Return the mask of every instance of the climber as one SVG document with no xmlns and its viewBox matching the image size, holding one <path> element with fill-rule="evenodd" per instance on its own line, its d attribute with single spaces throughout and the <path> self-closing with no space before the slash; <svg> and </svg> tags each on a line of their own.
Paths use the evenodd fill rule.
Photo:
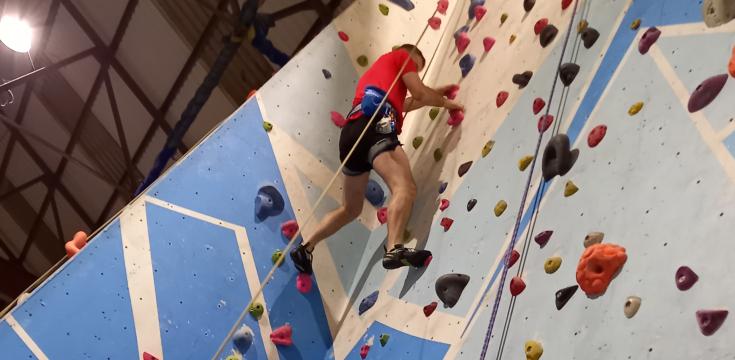
<svg viewBox="0 0 735 360">
<path fill-rule="evenodd" d="M 379 112 L 343 168 L 344 178 L 344 202 L 339 208 L 327 214 L 317 226 L 312 235 L 289 254 L 300 273 L 312 274 L 312 252 L 317 244 L 359 216 L 362 211 L 364 194 L 371 170 L 375 169 L 388 186 L 392 194 L 388 209 L 388 232 L 386 250 L 382 263 L 385 269 L 395 269 L 406 265 L 421 266 L 426 258 L 430 261 L 430 251 L 402 247 L 401 239 L 411 212 L 416 193 L 416 187 L 411 171 L 409 161 L 398 139 L 403 124 L 403 113 L 427 106 L 442 107 L 449 110 L 463 110 L 463 105 L 442 96 L 452 85 L 432 89 L 424 85 L 418 74 L 425 65 L 425 60 L 419 49 L 413 45 L 405 44 L 378 58 L 359 80 L 353 102 L 353 108 L 348 115 L 346 125 L 342 128 L 339 142 L 340 160 L 344 160 L 375 112 Z M 381 109 L 377 109 L 387 90 L 396 78 L 399 78 Z M 412 94 L 406 99 L 407 90 Z"/>
</svg>

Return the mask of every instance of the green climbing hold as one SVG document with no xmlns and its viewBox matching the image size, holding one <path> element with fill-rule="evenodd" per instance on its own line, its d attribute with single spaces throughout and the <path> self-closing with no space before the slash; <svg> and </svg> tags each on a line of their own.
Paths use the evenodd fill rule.
<svg viewBox="0 0 735 360">
<path fill-rule="evenodd" d="M 389 14 L 389 10 L 388 6 L 387 6 L 383 4 L 379 4 L 378 6 L 380 13 L 386 16 Z"/>
<path fill-rule="evenodd" d="M 441 160 L 443 156 L 443 152 L 442 152 L 441 148 L 437 148 L 434 152 L 433 155 L 436 162 L 440 161 Z"/>
<path fill-rule="evenodd" d="M 414 138 L 412 142 L 412 145 L 414 149 L 418 149 L 423 142 L 424 138 L 422 136 L 418 136 Z"/>
<path fill-rule="evenodd" d="M 435 120 L 438 115 L 440 110 L 439 108 L 432 108 L 429 113 L 429 116 L 431 120 Z"/>
<path fill-rule="evenodd" d="M 249 307 L 248 311 L 254 318 L 259 320 L 263 314 L 264 312 L 264 308 L 262 304 L 258 302 L 254 303 Z"/>
<path fill-rule="evenodd" d="M 359 65 L 363 67 L 367 66 L 368 64 L 368 60 L 366 56 L 364 55 L 360 55 L 356 60 Z"/>
<path fill-rule="evenodd" d="M 283 255 L 282 251 L 278 249 L 273 252 L 271 259 L 273 264 L 276 264 L 283 256 Z M 280 267 L 283 263 L 284 262 L 281 262 L 277 265 Z"/>
<path fill-rule="evenodd" d="M 242 360 L 242 358 L 237 356 L 233 354 L 228 356 L 224 359 L 227 360 Z"/>
<path fill-rule="evenodd" d="M 380 337 L 380 345 L 384 347 L 387 343 L 390 337 L 390 335 L 388 334 L 381 334 Z"/>
<path fill-rule="evenodd" d="M 501 16 L 500 21 L 501 25 L 504 24 L 504 23 L 507 19 L 508 18 L 508 14 L 507 13 L 503 13 Z"/>
<path fill-rule="evenodd" d="M 266 132 L 270 132 L 272 130 L 273 126 L 270 122 L 266 121 L 263 121 L 263 127 Z"/>
<path fill-rule="evenodd" d="M 496 141 L 490 140 L 483 146 L 482 152 L 482 156 L 483 158 L 487 156 L 490 153 L 494 146 L 495 142 Z"/>
</svg>

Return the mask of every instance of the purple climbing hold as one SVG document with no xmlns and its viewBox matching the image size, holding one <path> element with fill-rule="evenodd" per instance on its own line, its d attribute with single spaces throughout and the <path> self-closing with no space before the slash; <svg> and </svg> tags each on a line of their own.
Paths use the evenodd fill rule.
<svg viewBox="0 0 735 360">
<path fill-rule="evenodd" d="M 474 19 L 475 17 L 475 8 L 479 6 L 483 6 L 485 4 L 485 0 L 471 0 L 470 7 L 469 5 L 468 12 L 468 16 L 470 20 Z"/>
<path fill-rule="evenodd" d="M 462 76 L 462 77 L 466 77 L 469 72 L 470 72 L 474 65 L 476 60 L 475 56 L 471 54 L 466 54 L 460 59 L 459 64 L 461 70 Z"/>
<path fill-rule="evenodd" d="M 363 299 L 360 304 L 358 310 L 359 315 L 361 315 L 371 308 L 373 307 L 377 300 L 379 293 L 377 290 L 372 293 Z"/>
<path fill-rule="evenodd" d="M 446 182 L 441 182 L 438 190 L 439 194 L 442 194 L 446 189 L 448 185 L 448 183 Z"/>
<path fill-rule="evenodd" d="M 534 241 L 542 248 L 547 244 L 550 239 L 551 235 L 552 237 L 553 231 L 551 230 L 547 230 L 538 234 L 534 237 Z"/>
<path fill-rule="evenodd" d="M 724 322 L 728 314 L 728 310 L 699 310 L 696 312 L 696 316 L 699 327 L 703 335 L 708 336 L 712 335 L 719 329 Z"/>
<path fill-rule="evenodd" d="M 467 33 L 469 30 L 469 26 L 465 25 L 457 29 L 453 35 L 455 40 L 459 37 L 460 37 L 462 33 Z"/>
<path fill-rule="evenodd" d="M 467 210 L 468 212 L 472 210 L 475 206 L 477 204 L 477 200 L 475 199 L 470 199 L 467 204 Z"/>
<path fill-rule="evenodd" d="M 326 69 L 322 69 L 323 77 L 324 75 L 325 79 L 331 79 L 332 75 L 330 71 Z"/>
<path fill-rule="evenodd" d="M 652 45 L 657 41 L 662 32 L 655 27 L 650 27 L 652 28 L 647 29 L 640 39 L 638 47 L 640 54 L 646 54 L 649 50 Z"/>
<path fill-rule="evenodd" d="M 365 197 L 372 205 L 377 207 L 382 205 L 385 199 L 385 195 L 383 190 L 379 183 L 372 179 L 370 179 L 366 187 L 365 193 Z"/>
<path fill-rule="evenodd" d="M 467 173 L 467 172 L 470 168 L 473 162 L 472 161 L 468 161 L 460 165 L 460 166 L 458 169 L 458 176 L 461 177 L 465 174 Z"/>
<path fill-rule="evenodd" d="M 407 11 L 412 11 L 415 7 L 415 5 L 409 0 L 388 0 L 391 2 L 401 7 Z"/>
<path fill-rule="evenodd" d="M 271 216 L 277 216 L 283 211 L 285 203 L 281 194 L 274 186 L 268 185 L 262 187 L 259 189 L 255 199 L 255 213 L 257 218 L 262 221 Z"/>
<path fill-rule="evenodd" d="M 711 103 L 718 95 L 724 86 L 728 79 L 728 74 L 721 74 L 708 78 L 699 85 L 697 87 L 691 95 L 688 102 L 688 111 L 691 113 L 699 111 Z"/>
<path fill-rule="evenodd" d="M 675 280 L 677 288 L 682 291 L 685 291 L 689 289 L 697 282 L 699 278 L 697 274 L 693 270 L 687 266 L 682 266 L 677 269 L 675 276 Z"/>
</svg>

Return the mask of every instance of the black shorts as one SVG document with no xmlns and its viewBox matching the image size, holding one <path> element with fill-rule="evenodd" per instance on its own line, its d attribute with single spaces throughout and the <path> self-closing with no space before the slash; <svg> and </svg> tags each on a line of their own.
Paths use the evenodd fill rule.
<svg viewBox="0 0 735 360">
<path fill-rule="evenodd" d="M 401 145 L 395 132 L 387 134 L 383 134 L 376 131 L 376 124 L 379 119 L 375 119 L 348 160 L 342 170 L 345 175 L 352 176 L 356 176 L 372 170 L 372 164 L 374 159 L 380 154 L 387 151 L 391 151 Z M 370 119 L 369 117 L 363 115 L 358 118 L 349 122 L 342 128 L 339 141 L 340 161 L 344 160 Z"/>
</svg>

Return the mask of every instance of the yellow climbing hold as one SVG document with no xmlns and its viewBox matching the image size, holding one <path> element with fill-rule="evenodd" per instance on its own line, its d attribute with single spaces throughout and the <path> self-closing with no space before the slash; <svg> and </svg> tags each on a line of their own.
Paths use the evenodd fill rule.
<svg viewBox="0 0 735 360">
<path fill-rule="evenodd" d="M 496 141 L 490 140 L 483 146 L 482 152 L 482 156 L 483 158 L 487 156 L 490 153 L 494 146 L 495 142 Z"/>
<path fill-rule="evenodd" d="M 432 108 L 429 113 L 429 116 L 431 120 L 435 120 L 438 115 L 440 110 L 439 108 Z"/>
<path fill-rule="evenodd" d="M 558 270 L 561 265 L 562 261 L 562 258 L 557 256 L 553 256 L 555 257 L 550 257 L 544 261 L 544 269 L 547 274 L 552 274 Z"/>
<path fill-rule="evenodd" d="M 442 152 L 441 148 L 436 148 L 433 154 L 433 156 L 436 162 L 440 161 L 441 160 L 443 156 L 443 152 Z"/>
<path fill-rule="evenodd" d="M 580 34 L 589 26 L 588 22 L 586 20 L 582 19 L 578 24 L 577 29 L 577 33 Z"/>
<path fill-rule="evenodd" d="M 565 197 L 568 197 L 574 194 L 579 190 L 577 186 L 571 181 L 567 181 L 565 185 L 564 194 Z"/>
<path fill-rule="evenodd" d="M 270 122 L 266 121 L 263 121 L 263 127 L 266 132 L 270 132 L 272 130 L 273 126 Z"/>
<path fill-rule="evenodd" d="M 640 27 L 641 23 L 641 19 L 635 19 L 631 24 L 629 29 L 636 30 Z"/>
<path fill-rule="evenodd" d="M 507 208 L 507 203 L 503 200 L 499 200 L 494 209 L 494 212 L 496 216 L 497 217 L 501 216 Z"/>
<path fill-rule="evenodd" d="M 518 167 L 520 171 L 523 171 L 530 165 L 534 158 L 533 156 L 528 155 L 521 158 L 518 163 Z"/>
<path fill-rule="evenodd" d="M 255 37 L 256 35 L 256 31 L 254 26 L 251 26 L 247 31 L 246 36 L 248 40 L 248 41 L 252 41 Z"/>
<path fill-rule="evenodd" d="M 226 357 L 225 360 L 242 360 L 242 357 L 241 357 L 237 355 L 233 354 Z"/>
<path fill-rule="evenodd" d="M 509 39 L 509 44 L 512 44 L 516 39 L 516 35 L 512 34 Z"/>
<path fill-rule="evenodd" d="M 644 104 L 643 102 L 638 102 L 634 104 L 629 108 L 628 113 L 631 116 L 633 116 L 637 114 L 643 108 Z"/>
<path fill-rule="evenodd" d="M 424 139 L 422 136 L 418 136 L 414 138 L 412 142 L 412 145 L 414 149 L 418 149 L 422 143 Z"/>
<path fill-rule="evenodd" d="M 378 6 L 380 13 L 386 16 L 389 14 L 389 9 L 387 5 L 383 4 L 379 4 Z"/>
<path fill-rule="evenodd" d="M 363 67 L 367 66 L 368 64 L 368 60 L 366 56 L 364 55 L 360 55 L 356 60 L 359 65 Z"/>
<path fill-rule="evenodd" d="M 504 23 L 507 19 L 508 18 L 508 14 L 507 13 L 503 13 L 501 16 L 500 21 L 501 25 L 504 24 Z"/>
<path fill-rule="evenodd" d="M 543 353 L 543 349 L 542 345 L 538 342 L 533 340 L 527 340 L 524 346 L 525 348 L 526 360 L 536 360 L 540 359 Z"/>
</svg>

